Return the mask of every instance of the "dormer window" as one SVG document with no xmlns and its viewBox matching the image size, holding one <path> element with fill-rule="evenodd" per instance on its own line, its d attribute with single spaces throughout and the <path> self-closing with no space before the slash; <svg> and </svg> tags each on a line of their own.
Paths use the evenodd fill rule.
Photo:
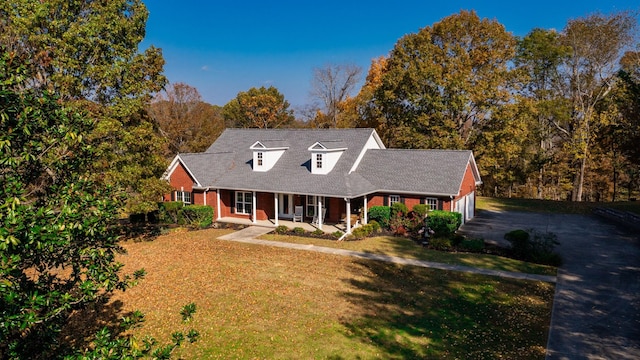
<svg viewBox="0 0 640 360">
<path fill-rule="evenodd" d="M 283 140 L 265 140 L 263 141 L 256 141 L 250 148 L 253 152 L 253 161 L 252 165 L 253 171 L 265 172 L 269 170 L 273 167 L 288 148 Z"/>
<path fill-rule="evenodd" d="M 330 173 L 337 163 L 344 151 L 347 149 L 343 140 L 331 140 L 329 141 L 317 142 L 308 148 L 311 153 L 311 172 L 314 174 L 326 174 Z"/>
</svg>

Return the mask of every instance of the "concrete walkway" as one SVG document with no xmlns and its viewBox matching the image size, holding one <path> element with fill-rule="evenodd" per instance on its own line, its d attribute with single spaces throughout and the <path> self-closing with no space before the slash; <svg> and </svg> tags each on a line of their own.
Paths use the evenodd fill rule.
<svg viewBox="0 0 640 360">
<path fill-rule="evenodd" d="M 236 232 L 219 237 L 218 239 L 254 244 L 271 246 L 291 249 L 318 252 L 336 255 L 355 257 L 365 259 L 381 261 L 398 264 L 416 266 L 451 271 L 463 272 L 508 278 L 537 281 L 550 282 L 556 282 L 556 276 L 539 275 L 477 268 L 459 265 L 455 265 L 412 259 L 383 255 L 326 247 L 312 245 L 281 242 L 256 239 L 260 236 L 273 231 L 273 229 L 264 227 L 251 226 Z"/>
<path fill-rule="evenodd" d="M 461 228 L 464 233 L 498 243 L 503 242 L 504 233 L 512 230 L 534 228 L 540 231 L 549 231 L 557 234 L 560 245 L 555 249 L 563 256 L 563 264 L 559 270 L 547 349 L 547 360 L 602 359 L 640 359 L 640 241 L 637 234 L 626 232 L 612 224 L 592 216 L 557 214 L 541 214 L 510 212 L 495 212 L 483 211 L 473 220 Z"/>
</svg>

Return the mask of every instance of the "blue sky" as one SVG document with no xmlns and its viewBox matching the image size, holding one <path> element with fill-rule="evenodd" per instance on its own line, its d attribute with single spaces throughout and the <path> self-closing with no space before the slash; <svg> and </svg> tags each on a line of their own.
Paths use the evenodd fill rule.
<svg viewBox="0 0 640 360">
<path fill-rule="evenodd" d="M 146 35 L 142 48 L 152 45 L 162 48 L 165 61 L 165 74 L 171 83 L 183 82 L 197 88 L 205 102 L 222 106 L 242 91 L 246 91 L 252 87 L 275 86 L 291 104 L 294 109 L 310 103 L 309 93 L 313 69 L 329 64 L 354 64 L 363 68 L 363 78 L 367 73 L 372 59 L 388 54 L 398 39 L 404 35 L 415 32 L 461 10 L 475 10 L 480 17 L 497 20 L 516 36 L 523 36 L 535 27 L 561 30 L 569 19 L 580 17 L 596 12 L 607 13 L 622 10 L 638 10 L 640 6 L 637 0 L 528 1 L 524 2 L 502 1 L 366 1 L 330 0 L 314 2 L 296 1 L 246 1 L 145 0 L 150 13 Z"/>
</svg>

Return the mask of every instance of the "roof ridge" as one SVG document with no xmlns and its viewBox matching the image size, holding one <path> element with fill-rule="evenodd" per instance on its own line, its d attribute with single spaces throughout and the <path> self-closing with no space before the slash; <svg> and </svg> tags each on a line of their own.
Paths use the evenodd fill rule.
<svg viewBox="0 0 640 360">
<path fill-rule="evenodd" d="M 203 151 L 205 152 L 198 152 L 180 153 L 176 154 L 179 155 L 203 155 L 222 154 L 227 154 L 234 153 L 234 151 L 225 151 L 209 152 Z"/>
<path fill-rule="evenodd" d="M 384 149 L 369 149 L 375 151 L 379 150 L 388 151 L 407 151 L 411 152 L 420 151 L 425 151 L 452 152 L 469 152 L 473 150 L 467 149 L 415 149 L 395 148 L 386 148 Z"/>
</svg>

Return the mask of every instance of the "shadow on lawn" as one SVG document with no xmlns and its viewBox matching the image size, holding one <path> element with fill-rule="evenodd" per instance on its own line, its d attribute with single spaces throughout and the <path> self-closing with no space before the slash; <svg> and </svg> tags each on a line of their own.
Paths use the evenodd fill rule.
<svg viewBox="0 0 640 360">
<path fill-rule="evenodd" d="M 440 359 L 445 358 L 493 359 L 497 358 L 544 359 L 553 290 L 553 285 L 504 279 L 362 260 L 353 263 L 353 277 L 346 280 L 353 290 L 343 295 L 358 309 L 358 316 L 342 323 L 347 329 L 347 336 L 375 346 L 382 354 L 383 358 L 397 359 L 414 358 Z"/>
<path fill-rule="evenodd" d="M 105 327 L 109 329 L 113 339 L 119 337 L 124 331 L 121 319 L 126 316 L 131 316 L 132 312 L 123 312 L 123 303 L 118 300 L 105 303 L 100 303 L 94 304 L 84 309 L 76 311 L 71 315 L 69 323 L 65 328 L 60 335 L 61 343 L 69 346 L 74 349 L 86 349 L 90 347 L 91 343 L 98 331 Z"/>
</svg>

